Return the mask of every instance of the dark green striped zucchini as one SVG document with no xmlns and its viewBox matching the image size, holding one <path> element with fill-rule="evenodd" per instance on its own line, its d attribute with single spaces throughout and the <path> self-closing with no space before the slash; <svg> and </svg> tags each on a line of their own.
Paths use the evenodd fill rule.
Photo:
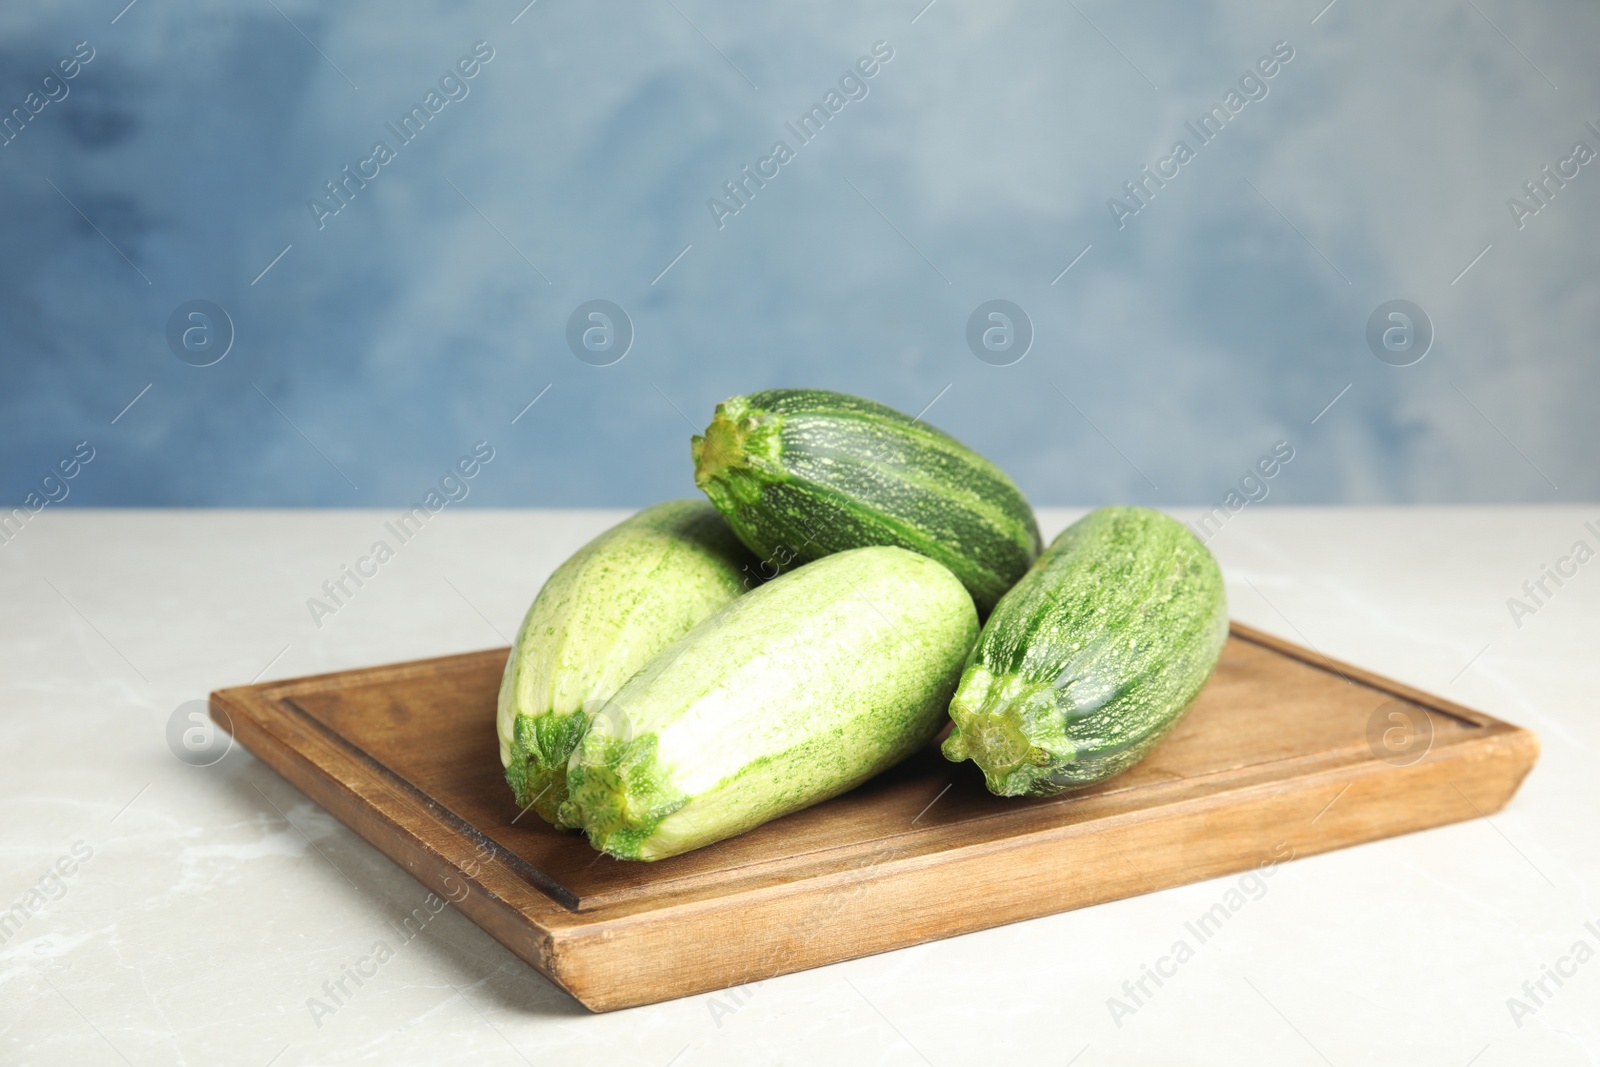
<svg viewBox="0 0 1600 1067">
<path fill-rule="evenodd" d="M 1060 534 L 1019 583 L 1001 600 L 984 628 L 950 707 L 955 728 L 942 747 L 950 760 L 972 759 L 981 769 L 991 792 L 1000 795 L 1050 795 L 1104 780 L 1137 763 L 1177 722 L 1213 672 L 1228 632 L 1226 596 L 1221 573 L 1212 555 L 1183 524 L 1161 513 L 1138 507 L 1107 507 L 1093 512 Z"/>
<path fill-rule="evenodd" d="M 872 547 L 834 554 L 762 585 L 705 620 L 634 675 L 600 711 L 572 757 L 564 820 L 582 825 L 595 847 L 620 858 L 653 860 L 712 843 L 846 791 L 906 756 L 936 736 L 979 626 L 971 598 L 950 571 L 926 557 L 894 547 Z"/>
<path fill-rule="evenodd" d="M 700 500 L 675 500 L 648 507 L 589 542 L 554 571 L 529 608 L 508 659 L 499 696 L 497 724 L 501 760 L 518 803 L 560 827 L 559 807 L 567 798 L 567 760 L 595 714 L 623 683 L 661 650 L 744 591 L 747 571 L 754 564 L 715 509 Z"/>
<path fill-rule="evenodd" d="M 696 483 L 719 509 L 744 543 L 762 558 L 768 575 L 846 549 L 874 545 L 895 545 L 931 557 L 948 567 L 963 583 L 985 615 L 1005 591 L 1023 575 L 1041 547 L 1032 507 L 1001 469 L 946 434 L 886 406 L 860 398 L 822 390 L 782 389 L 731 398 L 720 404 L 704 434 L 691 439 Z"/>
</svg>

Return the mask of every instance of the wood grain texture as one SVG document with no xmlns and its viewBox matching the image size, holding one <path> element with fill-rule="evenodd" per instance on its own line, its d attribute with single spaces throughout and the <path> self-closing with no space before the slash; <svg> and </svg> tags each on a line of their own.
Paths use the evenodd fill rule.
<svg viewBox="0 0 1600 1067">
<path fill-rule="evenodd" d="M 1297 857 L 1493 813 L 1507 803 L 1538 756 L 1535 735 L 1501 720 L 1327 658 L 1236 623 L 1216 673 L 1185 720 L 1144 761 L 1117 778 L 1064 798 L 1006 799 L 989 795 L 971 764 L 949 764 L 932 747 L 848 794 L 705 849 L 649 864 L 600 857 L 580 836 L 556 832 L 514 804 L 498 763 L 493 716 L 505 649 L 223 690 L 211 696 L 212 715 L 247 748 L 464 913 L 589 1008 L 601 1011 L 661 1001 L 1240 871 L 1291 855 Z M 1432 726 L 1431 747 L 1408 764 L 1369 741 L 1395 707 Z"/>
</svg>

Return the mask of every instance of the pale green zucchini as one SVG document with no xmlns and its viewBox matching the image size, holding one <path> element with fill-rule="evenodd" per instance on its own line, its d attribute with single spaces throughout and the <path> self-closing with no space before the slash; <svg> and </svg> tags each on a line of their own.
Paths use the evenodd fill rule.
<svg viewBox="0 0 1600 1067">
<path fill-rule="evenodd" d="M 1210 677 L 1229 631 L 1224 579 L 1213 556 L 1183 524 L 1161 513 L 1138 507 L 1106 507 L 1093 512 L 1061 533 L 1016 586 L 1003 597 L 986 624 L 949 710 L 955 726 L 942 749 L 953 762 L 971 758 L 981 769 L 991 792 L 1001 795 L 1048 795 L 1107 779 L 1137 762 L 1173 727 Z"/>
<path fill-rule="evenodd" d="M 978 629 L 971 596 L 949 570 L 931 559 L 891 546 L 839 552 L 761 585 L 698 625 L 627 682 L 604 707 L 572 756 L 565 821 L 581 824 L 595 847 L 620 858 L 652 860 L 677 854 L 723 839 L 848 790 L 929 742 L 945 722 L 945 710 Z"/>
<path fill-rule="evenodd" d="M 593 539 L 554 571 L 529 608 L 509 656 L 499 694 L 497 724 L 501 760 L 518 803 L 560 827 L 559 810 L 566 797 L 567 760 L 595 712 L 640 668 L 668 645 L 743 592 L 752 560 L 714 508 L 700 500 L 675 500 L 649 507 Z"/>
</svg>

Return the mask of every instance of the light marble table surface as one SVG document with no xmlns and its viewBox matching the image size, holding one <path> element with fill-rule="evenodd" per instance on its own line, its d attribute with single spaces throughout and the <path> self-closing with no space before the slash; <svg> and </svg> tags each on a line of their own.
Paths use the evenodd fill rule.
<svg viewBox="0 0 1600 1067">
<path fill-rule="evenodd" d="M 26 1064 L 645 1064 L 1274 1064 L 1580 1064 L 1600 1060 L 1600 962 L 1576 946 L 1600 949 L 1600 715 L 1600 560 L 1589 562 L 1518 619 L 1507 603 L 1582 540 L 1600 548 L 1600 506 L 1484 509 L 1244 509 L 1210 542 L 1224 567 L 1234 618 L 1536 730 L 1544 746 L 1540 761 L 1508 808 L 1493 817 L 1291 862 L 1135 1014 L 1114 1018 L 1107 1002 L 1237 882 L 1224 878 L 770 980 L 737 999 L 715 994 L 594 1016 L 448 907 L 334 1014 L 314 1017 L 307 1001 L 426 897 L 420 884 L 240 748 L 204 768 L 182 763 L 168 745 L 168 721 L 216 687 L 505 645 L 543 577 L 621 512 L 446 510 L 319 628 L 306 601 L 379 538 L 392 511 L 45 511 L 0 549 L 0 807 L 4 825 L 0 907 L 13 908 L 0 950 L 0 1062 Z M 1080 512 L 1049 509 L 1040 515 L 1048 537 Z"/>
</svg>

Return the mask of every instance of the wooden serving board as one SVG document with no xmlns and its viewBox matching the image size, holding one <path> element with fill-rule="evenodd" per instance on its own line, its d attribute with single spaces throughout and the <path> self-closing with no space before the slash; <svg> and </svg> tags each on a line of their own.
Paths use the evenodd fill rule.
<svg viewBox="0 0 1600 1067">
<path fill-rule="evenodd" d="M 222 690 L 211 695 L 212 715 L 247 748 L 590 1009 L 600 1011 L 661 1001 L 1240 871 L 1291 854 L 1297 857 L 1492 813 L 1506 804 L 1538 756 L 1538 741 L 1523 728 L 1334 661 L 1236 623 L 1213 679 L 1181 724 L 1139 765 L 1109 782 L 1068 797 L 1023 801 L 990 796 L 972 764 L 950 764 L 932 747 L 850 793 L 697 852 L 652 863 L 619 861 L 594 852 L 581 836 L 555 832 L 530 812 L 520 816 L 499 765 L 494 720 L 504 649 Z"/>
</svg>

